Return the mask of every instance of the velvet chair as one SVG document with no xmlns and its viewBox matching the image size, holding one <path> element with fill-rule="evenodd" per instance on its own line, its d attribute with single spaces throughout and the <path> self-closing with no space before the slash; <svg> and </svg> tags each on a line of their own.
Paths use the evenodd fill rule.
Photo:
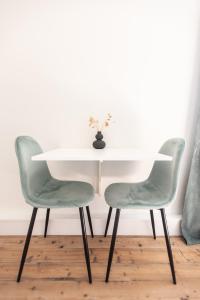
<svg viewBox="0 0 200 300">
<path fill-rule="evenodd" d="M 108 282 L 111 268 L 112 261 L 116 238 L 120 214 L 121 209 L 145 209 L 150 210 L 151 220 L 154 238 L 156 238 L 153 211 L 155 209 L 160 209 L 166 243 L 173 281 L 176 285 L 176 278 L 172 253 L 166 219 L 165 208 L 174 198 L 177 186 L 178 173 L 181 159 L 185 144 L 184 140 L 180 138 L 175 138 L 169 140 L 164 143 L 159 152 L 172 157 L 172 161 L 156 161 L 147 180 L 137 183 L 114 183 L 107 187 L 105 191 L 105 199 L 110 208 L 109 211 L 106 225 L 105 236 L 106 236 L 110 220 L 112 209 L 116 207 L 116 212 L 112 237 L 111 242 L 105 282 Z"/>
<path fill-rule="evenodd" d="M 92 223 L 90 215 L 89 204 L 94 199 L 94 188 L 88 183 L 77 181 L 63 181 L 53 178 L 50 173 L 46 161 L 32 161 L 31 157 L 42 152 L 42 150 L 38 143 L 33 138 L 26 136 L 21 136 L 16 139 L 15 145 L 19 166 L 22 191 L 26 202 L 33 207 L 33 211 L 24 247 L 17 278 L 17 282 L 20 281 L 27 253 L 38 208 L 46 209 L 46 218 L 44 236 L 46 237 L 49 219 L 50 209 L 57 208 L 62 208 L 73 207 L 79 209 L 80 219 L 85 257 L 87 268 L 89 283 L 92 283 L 92 278 L 89 254 L 83 207 L 86 207 L 91 233 L 93 237 Z"/>
</svg>

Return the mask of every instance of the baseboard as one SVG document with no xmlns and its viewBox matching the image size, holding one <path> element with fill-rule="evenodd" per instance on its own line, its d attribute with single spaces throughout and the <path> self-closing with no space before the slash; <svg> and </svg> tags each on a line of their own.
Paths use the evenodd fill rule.
<svg viewBox="0 0 200 300">
<path fill-rule="evenodd" d="M 135 212 L 137 213 L 122 213 L 120 219 L 118 231 L 118 235 L 146 235 L 144 236 L 152 235 L 152 231 L 150 217 L 148 213 L 143 214 Z M 81 230 L 79 216 L 78 214 L 62 215 L 64 214 L 57 214 L 55 215 L 50 215 L 49 226 L 48 231 L 48 235 L 81 235 Z M 12 216 L 4 216 L 4 218 L 0 218 L 0 235 L 26 235 L 30 219 L 30 214 L 27 214 L 26 218 L 25 216 L 16 218 Z M 94 234 L 98 235 L 102 235 L 104 233 L 107 215 L 106 211 L 98 214 L 92 214 L 92 219 L 94 231 Z M 170 235 L 180 235 L 180 227 L 181 215 L 168 215 L 167 218 Z M 33 232 L 34 235 L 39 235 L 43 234 L 45 221 L 45 214 L 42 216 L 37 216 Z M 163 235 L 163 230 L 162 223 L 159 212 L 157 210 L 155 213 L 155 219 L 156 231 L 157 235 Z M 112 234 L 113 222 L 114 218 L 112 216 L 109 229 L 108 234 Z M 89 232 L 88 224 L 86 219 L 87 228 L 87 232 Z"/>
</svg>

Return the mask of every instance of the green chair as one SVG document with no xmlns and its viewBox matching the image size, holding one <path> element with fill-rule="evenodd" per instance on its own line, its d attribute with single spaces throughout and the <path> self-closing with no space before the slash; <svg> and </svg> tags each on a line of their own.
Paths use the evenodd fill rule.
<svg viewBox="0 0 200 300">
<path fill-rule="evenodd" d="M 44 237 L 46 237 L 49 218 L 50 208 L 78 207 L 80 216 L 84 249 L 88 275 L 89 283 L 92 283 L 92 277 L 90 263 L 89 252 L 87 240 L 83 207 L 86 207 L 87 211 L 90 228 L 92 236 L 93 238 L 93 233 L 89 207 L 88 204 L 94 199 L 94 188 L 88 183 L 76 181 L 62 181 L 53 178 L 50 173 L 46 161 L 32 161 L 31 157 L 42 152 L 41 148 L 33 138 L 26 136 L 21 136 L 16 139 L 15 145 L 19 166 L 22 191 L 26 202 L 33 207 L 33 211 L 24 247 L 17 279 L 17 283 L 20 281 L 29 246 L 30 241 L 35 220 L 38 208 L 47 208 Z"/>
<path fill-rule="evenodd" d="M 150 210 L 154 238 L 156 237 L 155 232 L 155 226 L 154 222 L 153 209 L 159 209 L 161 212 L 162 221 L 163 225 L 166 243 L 173 281 L 176 285 L 176 279 L 170 240 L 166 221 L 165 208 L 174 198 L 177 186 L 178 173 L 181 159 L 185 144 L 184 140 L 179 138 L 175 138 L 169 140 L 164 143 L 159 152 L 172 157 L 172 161 L 156 161 L 147 180 L 137 183 L 114 183 L 107 187 L 105 191 L 105 200 L 110 207 L 107 220 L 105 235 L 106 236 L 110 220 L 112 209 L 116 207 L 116 213 L 113 230 L 108 261 L 106 277 L 105 281 L 108 282 L 112 261 L 116 238 L 120 214 L 120 209 L 146 209 Z"/>
</svg>

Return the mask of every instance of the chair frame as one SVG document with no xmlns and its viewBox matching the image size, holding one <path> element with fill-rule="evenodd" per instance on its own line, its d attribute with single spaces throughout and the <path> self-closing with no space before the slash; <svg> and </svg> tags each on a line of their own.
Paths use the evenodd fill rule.
<svg viewBox="0 0 200 300">
<path fill-rule="evenodd" d="M 17 277 L 17 282 L 20 282 L 25 262 L 30 242 L 35 221 L 38 209 L 38 208 L 34 207 L 33 209 L 31 218 L 26 238 L 24 246 L 20 263 L 20 265 Z M 87 268 L 88 278 L 89 283 L 92 283 L 92 276 L 90 262 L 90 258 L 86 231 L 85 220 L 83 207 L 80 207 L 79 210 L 82 233 L 83 242 L 85 258 Z M 45 239 L 47 235 L 48 224 L 49 222 L 50 208 L 47 208 L 46 215 L 45 226 L 44 235 Z M 91 219 L 89 206 L 86 206 L 86 208 L 88 219 L 89 224 L 92 238 L 94 237 L 93 232 L 92 223 Z"/>
<path fill-rule="evenodd" d="M 165 210 L 166 209 L 162 208 L 160 209 L 162 221 L 164 231 L 165 239 L 168 255 L 171 271 L 173 283 L 176 284 L 176 277 L 174 265 L 173 257 L 170 240 L 168 229 L 166 215 Z M 111 241 L 109 254 L 105 282 L 108 282 L 109 280 L 110 273 L 115 245 L 117 234 L 118 227 L 120 215 L 120 209 L 116 209 L 116 213 L 114 223 L 112 236 Z M 104 237 L 106 238 L 109 225 L 113 207 L 110 207 L 109 209 L 106 226 Z M 150 212 L 152 228 L 154 239 L 156 239 L 155 226 L 153 211 L 154 210 L 150 210 Z"/>
<path fill-rule="evenodd" d="M 86 210 L 88 219 L 89 227 L 90 227 L 91 237 L 94 238 L 93 228 L 92 223 L 90 212 L 89 206 L 86 206 Z M 50 208 L 47 208 L 46 214 L 45 227 L 44 234 L 44 238 L 46 238 L 47 234 L 48 224 L 49 222 Z"/>
<path fill-rule="evenodd" d="M 107 235 L 108 230 L 110 222 L 110 220 L 112 213 L 112 209 L 114 208 L 110 207 L 109 210 L 107 218 L 106 226 L 104 234 L 104 237 L 108 236 Z M 154 239 L 156 239 L 156 233 L 155 229 L 154 214 L 152 208 L 150 211 L 151 222 L 152 226 L 152 230 Z"/>
</svg>

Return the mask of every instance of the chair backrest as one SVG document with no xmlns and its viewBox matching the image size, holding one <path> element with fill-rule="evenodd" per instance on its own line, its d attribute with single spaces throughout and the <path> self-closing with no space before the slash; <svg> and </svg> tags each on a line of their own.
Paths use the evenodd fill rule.
<svg viewBox="0 0 200 300">
<path fill-rule="evenodd" d="M 169 161 L 156 161 L 153 166 L 152 170 L 148 179 L 153 185 L 157 187 L 160 192 L 168 199 L 169 203 L 173 198 L 175 194 L 177 186 L 178 176 L 180 164 L 181 159 L 185 145 L 185 141 L 181 138 L 174 138 L 166 141 L 161 148 L 159 152 L 159 153 L 171 156 L 173 160 Z"/>
<path fill-rule="evenodd" d="M 18 136 L 15 142 L 16 153 L 18 160 L 20 172 L 20 176 L 22 189 L 24 196 L 27 202 L 39 194 L 41 190 L 44 185 L 51 177 L 46 161 L 31 161 L 31 157 L 40 153 L 43 152 L 39 144 L 32 138 L 28 136 Z"/>
</svg>

